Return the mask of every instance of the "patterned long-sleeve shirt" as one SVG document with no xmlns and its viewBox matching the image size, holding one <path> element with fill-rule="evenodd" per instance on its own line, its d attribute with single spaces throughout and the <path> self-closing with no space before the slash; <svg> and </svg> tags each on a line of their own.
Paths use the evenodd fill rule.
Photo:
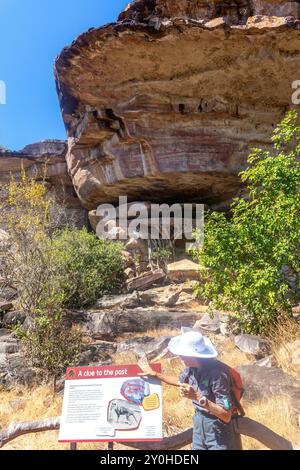
<svg viewBox="0 0 300 470">
<path fill-rule="evenodd" d="M 209 400 L 219 405 L 229 412 L 234 406 L 231 394 L 231 381 L 228 366 L 217 360 L 199 360 L 199 368 L 191 367 L 187 368 L 180 374 L 179 379 L 180 383 L 186 383 L 191 385 L 198 392 Z M 193 401 L 194 406 L 202 411 L 207 413 L 207 411 L 200 406 L 198 402 Z"/>
</svg>

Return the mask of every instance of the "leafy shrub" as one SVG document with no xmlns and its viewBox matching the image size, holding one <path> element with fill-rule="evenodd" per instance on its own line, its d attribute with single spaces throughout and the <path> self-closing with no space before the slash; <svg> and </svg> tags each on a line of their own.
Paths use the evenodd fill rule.
<svg viewBox="0 0 300 470">
<path fill-rule="evenodd" d="M 57 231 L 61 224 L 61 209 L 48 194 L 45 181 L 38 182 L 26 175 L 21 167 L 21 178 L 17 180 L 12 178 L 6 186 L 2 188 L 0 211 L 0 223 L 7 231 L 7 240 L 0 247 L 0 275 L 4 283 L 17 289 L 19 306 L 27 315 L 27 327 L 25 332 L 20 326 L 16 328 L 25 349 L 25 353 L 31 364 L 45 369 L 55 379 L 66 366 L 76 364 L 80 355 L 81 333 L 66 323 L 63 307 L 80 307 L 94 303 L 97 298 L 119 286 L 123 281 L 122 244 L 101 240 L 84 230 L 77 230 L 70 227 Z"/>
<path fill-rule="evenodd" d="M 168 262 L 172 259 L 173 255 L 173 252 L 171 248 L 165 247 L 157 247 L 151 254 L 151 260 L 156 263 L 157 267 L 166 270 Z"/>
<path fill-rule="evenodd" d="M 203 284 L 198 286 L 198 293 L 210 301 L 214 307 L 234 311 L 243 330 L 252 333 L 267 333 L 270 326 L 275 324 L 282 315 L 291 315 L 291 307 L 299 301 L 300 245 L 300 129 L 296 112 L 292 111 L 285 118 L 275 131 L 273 138 L 274 152 L 255 149 L 248 159 L 249 167 L 240 175 L 248 190 L 248 198 L 236 198 L 231 207 L 230 218 L 222 213 L 209 213 L 206 219 L 204 245 L 194 252 L 202 268 Z"/>
<path fill-rule="evenodd" d="M 53 377 L 55 389 L 55 379 L 69 366 L 76 366 L 80 358 L 82 338 L 82 333 L 78 327 L 70 328 L 62 311 L 52 312 L 48 311 L 39 314 L 31 318 L 29 327 L 25 332 L 19 324 L 14 330 L 17 335 L 21 339 L 25 354 L 32 366 L 42 368 L 46 370 L 49 376 Z"/>
<path fill-rule="evenodd" d="M 51 274 L 49 267 L 48 252 L 43 249 L 43 244 L 53 230 L 57 229 L 57 223 L 60 210 L 54 200 L 47 193 L 46 184 L 44 180 L 38 182 L 26 175 L 23 167 L 21 167 L 21 176 L 18 180 L 12 177 L 6 186 L 2 187 L 0 207 L 0 225 L 5 228 L 8 237 L 4 247 L 0 252 L 0 274 L 7 284 L 15 287 L 18 291 L 19 307 L 29 314 L 35 313 L 40 307 L 45 294 L 44 290 Z"/>
<path fill-rule="evenodd" d="M 79 230 L 67 228 L 54 234 L 51 240 L 46 243 L 46 250 L 51 249 L 51 263 L 53 275 L 50 280 L 51 284 L 51 289 L 47 291 L 61 298 L 61 304 L 66 307 L 80 307 L 92 305 L 98 299 L 105 294 L 109 293 L 120 287 L 123 281 L 124 272 L 122 256 L 122 244 L 117 242 L 97 238 L 94 234 L 90 233 L 85 229 Z"/>
</svg>

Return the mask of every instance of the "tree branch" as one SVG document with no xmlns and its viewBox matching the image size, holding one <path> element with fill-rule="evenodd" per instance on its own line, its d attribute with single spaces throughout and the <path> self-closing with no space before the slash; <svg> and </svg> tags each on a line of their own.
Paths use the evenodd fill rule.
<svg viewBox="0 0 300 470">
<path fill-rule="evenodd" d="M 54 430 L 58 430 L 60 426 L 60 417 L 55 417 L 53 418 L 49 418 L 44 420 L 27 422 L 19 423 L 14 422 L 10 424 L 8 428 L 1 432 L 0 433 L 0 449 L 9 442 L 13 440 L 22 435 L 34 433 L 50 431 Z"/>
<path fill-rule="evenodd" d="M 248 436 L 259 441 L 272 450 L 292 450 L 293 446 L 291 442 L 278 435 L 268 428 L 255 421 L 248 418 L 239 418 L 235 424 L 235 430 L 240 434 Z M 43 420 L 19 423 L 11 423 L 9 427 L 0 433 L 0 448 L 16 438 L 26 434 L 58 430 L 60 426 L 60 417 L 54 417 Z M 165 438 L 160 442 L 153 443 L 149 442 L 121 442 L 124 446 L 139 450 L 168 450 L 179 449 L 191 444 L 193 435 L 193 427 L 173 436 Z"/>
</svg>

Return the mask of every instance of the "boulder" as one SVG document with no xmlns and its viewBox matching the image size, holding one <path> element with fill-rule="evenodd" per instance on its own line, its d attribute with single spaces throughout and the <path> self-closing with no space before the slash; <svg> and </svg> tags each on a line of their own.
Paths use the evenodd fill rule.
<svg viewBox="0 0 300 470">
<path fill-rule="evenodd" d="M 88 219 L 91 226 L 96 234 L 97 228 L 98 223 L 102 220 L 102 216 L 97 215 L 97 211 L 96 209 L 88 212 Z"/>
<path fill-rule="evenodd" d="M 117 222 L 114 220 L 110 220 L 105 223 L 103 230 L 103 232 L 101 232 L 100 227 L 101 226 L 97 227 L 97 234 L 100 238 L 105 235 L 108 239 L 113 240 L 121 240 L 125 241 L 127 238 L 126 232 L 123 228 L 119 227 Z"/>
<path fill-rule="evenodd" d="M 97 341 L 99 342 L 88 344 L 82 345 L 82 352 L 79 364 L 81 366 L 86 366 L 94 364 L 105 364 L 106 365 L 111 362 L 111 357 L 115 354 L 117 350 L 117 346 L 115 343 L 103 341 Z"/>
<path fill-rule="evenodd" d="M 140 301 L 142 305 L 146 306 L 157 305 L 165 307 L 172 307 L 183 306 L 188 304 L 195 300 L 190 287 L 183 284 L 179 285 L 173 284 L 175 285 L 170 285 L 151 289 L 144 291 L 140 293 Z"/>
<path fill-rule="evenodd" d="M 244 398 L 249 401 L 254 401 L 260 399 L 267 399 L 273 396 L 281 396 L 289 398 L 295 413 L 300 414 L 300 381 L 282 371 L 282 369 L 275 367 L 266 367 L 255 364 L 251 364 L 247 365 L 237 367 L 237 369 L 241 374 L 245 389 L 245 393 Z"/>
<path fill-rule="evenodd" d="M 18 341 L 5 342 L 1 341 L 0 344 L 0 354 L 13 354 L 19 352 L 20 348 L 20 345 Z"/>
<path fill-rule="evenodd" d="M 40 382 L 43 375 L 43 371 L 29 367 L 26 362 L 25 358 L 18 354 L 0 354 L 0 387 L 3 387 L 5 389 L 9 389 L 13 388 L 17 385 L 27 386 L 30 387 Z"/>
<path fill-rule="evenodd" d="M 156 338 L 144 336 L 144 337 L 130 339 L 118 345 L 117 350 L 118 353 L 130 352 L 134 353 L 138 357 L 146 356 L 148 360 L 153 360 L 163 352 L 167 347 L 171 338 L 172 337 L 166 336 Z"/>
<path fill-rule="evenodd" d="M 262 367 L 277 367 L 277 362 L 274 356 L 272 355 L 265 357 L 255 362 L 256 365 Z"/>
<path fill-rule="evenodd" d="M 5 284 L 5 280 L 4 279 L 0 279 L 0 298 L 7 301 L 11 301 L 17 297 L 17 290 L 14 288 Z"/>
<path fill-rule="evenodd" d="M 12 354 L 19 352 L 20 348 L 20 343 L 19 341 L 11 331 L 6 329 L 1 329 L 0 332 L 0 355 L 2 355 L 6 357 L 7 355 Z M 4 359 L 3 356 L 2 359 Z"/>
<path fill-rule="evenodd" d="M 135 291 L 131 294 L 111 295 L 107 295 L 98 300 L 96 304 L 96 308 L 101 309 L 115 309 L 119 307 L 123 309 L 130 308 L 134 308 L 139 306 L 140 302 L 139 293 Z"/>
<path fill-rule="evenodd" d="M 226 24 L 226 23 L 223 17 L 218 17 L 220 18 L 215 18 L 205 23 L 205 27 L 209 29 L 213 29 L 225 26 Z"/>
<path fill-rule="evenodd" d="M 5 368 L 7 364 L 7 355 L 4 353 L 0 353 L 0 373 L 3 373 L 3 368 Z"/>
<path fill-rule="evenodd" d="M 89 337 L 96 339 L 112 341 L 119 336 L 129 333 L 141 333 L 150 330 L 155 330 L 165 328 L 180 328 L 184 326 L 192 327 L 196 320 L 201 318 L 202 313 L 191 311 L 176 311 L 164 310 L 158 311 L 138 308 L 133 310 L 117 310 L 77 312 L 69 312 L 69 317 L 73 324 L 79 324 L 84 334 Z"/>
<path fill-rule="evenodd" d="M 0 342 L 3 342 L 11 340 L 12 336 L 13 337 L 12 333 L 9 329 L 5 328 L 1 328 L 0 331 Z"/>
<path fill-rule="evenodd" d="M 194 326 L 193 327 L 194 330 L 196 330 L 213 333 L 216 334 L 220 333 L 220 314 L 217 310 L 211 314 L 213 315 L 205 314 L 204 314 L 202 318 L 196 322 Z"/>
<path fill-rule="evenodd" d="M 196 303 L 198 304 L 200 302 L 198 302 L 193 294 L 188 292 L 182 291 L 179 295 L 178 299 L 176 300 L 175 307 L 178 308 L 187 308 L 189 305 L 192 306 Z"/>
<path fill-rule="evenodd" d="M 127 289 L 129 292 L 146 290 L 154 284 L 161 282 L 166 278 L 166 273 L 162 270 L 157 270 L 157 271 L 145 273 L 135 278 L 126 281 L 126 285 Z"/>
<path fill-rule="evenodd" d="M 199 265 L 194 262 L 188 259 L 184 259 L 167 265 L 168 279 L 172 281 L 180 281 L 182 282 L 190 280 L 199 280 Z"/>
<path fill-rule="evenodd" d="M 235 337 L 234 340 L 236 346 L 242 351 L 247 354 L 253 355 L 259 358 L 267 355 L 271 353 L 271 348 L 269 342 L 265 339 L 261 338 L 260 336 L 256 336 L 247 334 L 243 334 Z"/>
<path fill-rule="evenodd" d="M 247 22 L 247 27 L 250 28 L 254 28 L 259 30 L 262 29 L 271 29 L 283 27 L 287 26 L 289 22 L 288 18 L 275 16 L 257 15 L 249 18 Z"/>
<path fill-rule="evenodd" d="M 2 318 L 1 322 L 4 327 L 10 327 L 16 325 L 20 323 L 22 324 L 24 323 L 26 318 L 26 314 L 22 311 L 12 311 L 5 313 L 2 317 Z"/>
<path fill-rule="evenodd" d="M 131 257 L 136 269 L 140 273 L 149 269 L 147 268 L 149 261 L 148 241 L 138 238 L 130 238 L 127 242 L 125 246 L 126 247 L 126 251 L 130 253 Z M 132 267 L 132 262 L 131 265 Z"/>
</svg>

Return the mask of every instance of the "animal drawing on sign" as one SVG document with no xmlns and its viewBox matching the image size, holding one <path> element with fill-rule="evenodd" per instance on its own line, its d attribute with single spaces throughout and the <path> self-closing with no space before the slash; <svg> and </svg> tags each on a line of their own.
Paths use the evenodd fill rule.
<svg viewBox="0 0 300 470">
<path fill-rule="evenodd" d="M 116 403 L 113 403 L 112 406 L 112 411 L 114 411 L 117 417 L 117 423 L 119 423 L 121 417 L 122 418 L 124 415 L 126 424 L 130 425 L 135 421 L 138 425 L 138 421 L 134 413 L 124 406 L 122 406 Z"/>
</svg>

